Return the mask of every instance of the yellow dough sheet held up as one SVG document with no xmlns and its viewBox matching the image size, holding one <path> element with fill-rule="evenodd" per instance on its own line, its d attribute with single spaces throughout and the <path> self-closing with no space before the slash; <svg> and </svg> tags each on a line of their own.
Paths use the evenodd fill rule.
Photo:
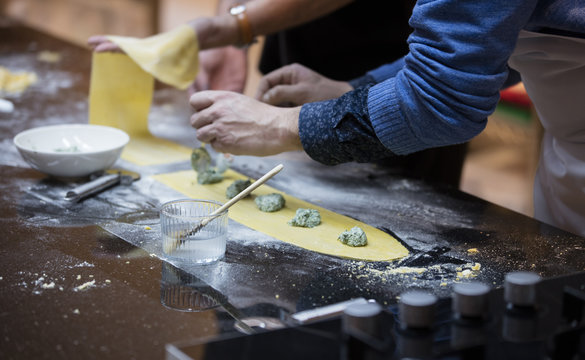
<svg viewBox="0 0 585 360">
<path fill-rule="evenodd" d="M 194 29 L 187 25 L 182 25 L 170 31 L 142 39 L 130 37 L 114 36 L 110 35 L 106 37 L 118 46 L 144 70 L 160 81 L 180 89 L 186 89 L 194 80 L 197 74 L 198 68 L 198 41 Z"/>
<path fill-rule="evenodd" d="M 110 126 L 122 129 L 130 135 L 131 141 L 125 148 L 121 158 L 141 166 L 156 165 L 188 160 L 192 150 L 166 140 L 157 138 L 151 135 L 148 128 L 148 117 L 153 95 L 155 77 L 163 82 L 182 89 L 186 88 L 195 78 L 198 66 L 198 43 L 193 29 L 185 25 L 168 32 L 144 39 L 113 36 L 107 38 L 116 43 L 127 54 L 109 53 L 93 53 L 89 105 L 89 123 Z"/>
<path fill-rule="evenodd" d="M 408 250 L 393 237 L 377 228 L 317 206 L 276 190 L 265 184 L 254 191 L 250 197 L 241 200 L 229 209 L 229 218 L 253 229 L 271 236 L 279 240 L 316 252 L 344 258 L 372 261 L 388 261 L 397 259 L 408 255 Z M 224 174 L 224 179 L 221 183 L 202 185 L 197 183 L 195 171 L 184 171 L 153 176 L 154 179 L 174 189 L 191 198 L 210 199 L 223 203 L 227 201 L 225 193 L 227 187 L 236 179 L 248 179 L 235 171 L 229 170 Z M 321 225 L 311 228 L 294 227 L 287 224 L 294 217 L 297 208 L 309 208 L 320 211 L 322 221 Z M 285 197 L 286 203 L 285 207 L 278 211 L 270 213 L 260 211 L 254 201 L 255 196 L 265 195 L 271 193 L 279 193 Z M 352 247 L 342 244 L 337 238 L 344 231 L 359 225 L 365 232 L 368 239 L 368 245 L 361 247 Z"/>
</svg>

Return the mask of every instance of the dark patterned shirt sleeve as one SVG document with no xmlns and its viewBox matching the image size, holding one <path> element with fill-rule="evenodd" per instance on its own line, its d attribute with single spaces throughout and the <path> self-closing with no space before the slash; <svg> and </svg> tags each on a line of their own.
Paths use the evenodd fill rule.
<svg viewBox="0 0 585 360">
<path fill-rule="evenodd" d="M 377 84 L 375 79 L 372 75 L 368 74 L 365 75 L 351 80 L 350 79 L 349 84 L 355 89 L 365 86 Z"/>
<path fill-rule="evenodd" d="M 359 162 L 370 162 L 394 155 L 391 151 L 384 147 L 377 137 L 369 119 L 367 107 L 367 96 L 370 86 L 364 86 L 345 94 L 340 98 L 327 101 L 304 104 L 301 109 L 299 120 L 299 134 L 305 152 L 313 159 L 324 164 L 331 165 L 354 161 Z"/>
</svg>

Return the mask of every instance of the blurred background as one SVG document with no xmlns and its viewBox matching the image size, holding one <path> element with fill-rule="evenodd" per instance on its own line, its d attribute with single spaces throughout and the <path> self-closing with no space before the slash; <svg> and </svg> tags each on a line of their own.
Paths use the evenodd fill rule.
<svg viewBox="0 0 585 360">
<path fill-rule="evenodd" d="M 520 85 L 503 92 L 501 101 L 495 113 L 490 117 L 486 131 L 471 141 L 463 172 L 461 190 L 532 217 L 533 210 L 532 199 L 533 178 L 538 158 L 541 128 L 522 86 Z M 216 8 L 216 0 L 0 0 L 0 14 L 18 20 L 30 26 L 75 43 L 84 47 L 89 36 L 97 34 L 111 34 L 142 37 L 168 30 L 195 17 L 213 15 Z M 250 74 L 245 92 L 249 95 L 253 94 L 260 75 L 257 69 L 261 46 L 261 42 L 249 48 L 250 62 Z"/>
</svg>

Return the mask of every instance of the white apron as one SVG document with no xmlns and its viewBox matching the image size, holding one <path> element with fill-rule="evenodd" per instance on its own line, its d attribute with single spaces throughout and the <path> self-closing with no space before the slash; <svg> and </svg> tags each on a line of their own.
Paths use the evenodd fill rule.
<svg viewBox="0 0 585 360">
<path fill-rule="evenodd" d="M 517 46 L 509 62 L 510 67 L 520 72 L 527 93 L 533 102 L 544 129 L 539 166 L 536 174 L 534 194 L 535 218 L 576 234 L 585 235 L 585 39 L 576 38 L 522 31 L 519 36 Z"/>
</svg>

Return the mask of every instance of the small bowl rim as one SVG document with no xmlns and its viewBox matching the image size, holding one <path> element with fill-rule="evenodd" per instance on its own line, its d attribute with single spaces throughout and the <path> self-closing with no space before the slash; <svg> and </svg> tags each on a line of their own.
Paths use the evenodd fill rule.
<svg viewBox="0 0 585 360">
<path fill-rule="evenodd" d="M 82 155 L 98 155 L 100 154 L 114 151 L 124 147 L 130 142 L 130 136 L 125 131 L 114 127 L 94 124 L 57 124 L 53 125 L 49 125 L 31 128 L 22 131 L 13 137 L 13 144 L 20 150 L 46 155 L 57 155 L 66 157 L 70 157 Z M 66 152 L 48 151 L 32 149 L 19 143 L 19 139 L 31 133 L 40 132 L 51 128 L 98 128 L 107 129 L 107 131 L 117 132 L 125 137 L 124 141 L 117 145 L 107 149 L 78 152 Z"/>
<path fill-rule="evenodd" d="M 184 198 L 180 199 L 177 199 L 165 202 L 160 205 L 159 212 L 162 216 L 163 212 L 165 214 L 163 215 L 174 218 L 185 217 L 167 213 L 165 210 L 165 206 L 170 205 L 176 203 L 184 203 L 188 202 L 191 203 L 196 202 L 209 203 L 217 205 L 220 207 L 224 205 L 224 204 L 218 201 L 210 199 L 201 199 Z M 201 215 L 197 216 L 189 216 L 189 218 L 205 218 L 210 216 L 208 215 Z M 228 209 L 223 210 L 218 216 L 228 213 Z"/>
</svg>

